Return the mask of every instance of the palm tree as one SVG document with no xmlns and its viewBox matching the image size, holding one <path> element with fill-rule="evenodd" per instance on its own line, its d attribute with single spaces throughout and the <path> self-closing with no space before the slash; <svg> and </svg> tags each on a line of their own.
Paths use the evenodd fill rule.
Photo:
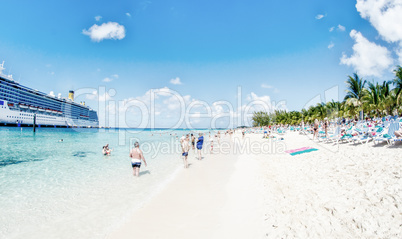
<svg viewBox="0 0 402 239">
<path fill-rule="evenodd" d="M 348 75 L 348 80 L 346 81 L 347 87 L 346 93 L 347 93 L 344 99 L 349 105 L 352 105 L 357 108 L 363 110 L 362 105 L 362 99 L 365 94 L 364 85 L 365 87 L 366 81 L 361 78 L 355 73 L 354 72 L 353 77 Z"/>
<path fill-rule="evenodd" d="M 395 87 L 396 98 L 396 102 L 399 106 L 400 102 L 400 100 L 402 93 L 402 68 L 399 64 L 396 69 L 394 71 L 396 77 L 394 78 L 393 83 Z"/>
<path fill-rule="evenodd" d="M 374 111 L 376 116 L 380 116 L 380 112 L 381 94 L 381 88 L 379 84 L 377 83 L 375 84 L 371 82 L 367 82 L 369 88 L 365 89 L 365 93 L 362 99 L 366 109 L 367 109 L 369 114 L 370 114 L 370 112 Z"/>
<path fill-rule="evenodd" d="M 334 100 L 327 102 L 325 108 L 326 106 L 327 112 L 327 113 L 330 119 L 333 119 L 339 116 L 340 104 L 339 102 L 335 102 Z"/>
</svg>

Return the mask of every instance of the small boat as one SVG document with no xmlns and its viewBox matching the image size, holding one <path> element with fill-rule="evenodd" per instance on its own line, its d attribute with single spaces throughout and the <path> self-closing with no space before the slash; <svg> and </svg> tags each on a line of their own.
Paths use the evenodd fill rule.
<svg viewBox="0 0 402 239">
<path fill-rule="evenodd" d="M 29 109 L 32 110 L 38 110 L 38 108 L 34 106 L 29 106 Z"/>
<path fill-rule="evenodd" d="M 20 107 L 21 108 L 27 109 L 29 107 L 26 105 L 22 104 L 19 105 Z"/>
</svg>

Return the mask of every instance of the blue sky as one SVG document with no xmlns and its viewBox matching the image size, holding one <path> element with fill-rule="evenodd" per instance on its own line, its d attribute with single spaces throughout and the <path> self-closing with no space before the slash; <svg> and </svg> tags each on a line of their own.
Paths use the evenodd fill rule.
<svg viewBox="0 0 402 239">
<path fill-rule="evenodd" d="M 392 70 L 402 59 L 402 33 L 394 28 L 401 29 L 402 19 L 393 13 L 402 11 L 401 3 L 395 2 L 384 10 L 377 0 L 287 1 L 161 1 L 0 1 L 2 18 L 0 42 L 0 60 L 6 61 L 4 73 L 11 74 L 20 83 L 47 93 L 51 91 L 67 96 L 68 89 L 84 89 L 100 97 L 99 86 L 117 93 L 107 99 L 115 102 L 143 98 L 150 89 L 167 88 L 187 97 L 188 103 L 194 101 L 205 101 L 213 108 L 212 103 L 223 99 L 235 105 L 233 115 L 238 111 L 237 87 L 241 87 L 242 104 L 255 100 L 267 101 L 271 106 L 284 101 L 288 110 L 299 110 L 318 95 L 324 95 L 325 91 L 337 85 L 339 94 L 333 94 L 331 98 L 343 99 L 347 75 L 357 72 L 368 80 L 389 80 L 393 78 Z M 156 117 L 157 126 L 171 127 L 173 121 L 169 115 L 175 108 L 163 94 L 157 103 L 160 110 Z M 111 108 L 100 109 L 95 97 L 91 95 L 78 97 L 103 114 L 110 115 Z M 195 120 L 192 126 L 205 127 L 203 120 Z M 205 109 L 193 109 L 192 113 L 201 114 Z M 131 116 L 123 116 L 135 120 L 134 110 Z M 221 118 L 223 127 L 229 120 Z M 109 118 L 107 124 L 116 124 Z M 331 99 L 322 97 L 323 101 Z"/>
</svg>

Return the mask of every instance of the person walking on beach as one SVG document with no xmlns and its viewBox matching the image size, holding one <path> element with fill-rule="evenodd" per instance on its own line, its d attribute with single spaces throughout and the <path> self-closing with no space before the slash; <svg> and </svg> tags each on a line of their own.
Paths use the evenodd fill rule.
<svg viewBox="0 0 402 239">
<path fill-rule="evenodd" d="M 213 149 L 214 137 L 211 137 L 210 140 L 210 144 L 211 148 L 210 149 L 210 153 L 213 154 Z"/>
<path fill-rule="evenodd" d="M 139 176 L 139 172 L 141 165 L 141 159 L 144 163 L 146 167 L 147 165 L 147 164 L 142 152 L 139 148 L 139 143 L 137 142 L 134 143 L 134 148 L 130 151 L 130 155 L 133 171 L 133 175 L 138 177 Z"/>
<path fill-rule="evenodd" d="M 318 139 L 319 122 L 318 119 L 315 119 L 314 123 L 313 132 L 313 141 L 316 136 Z"/>
<path fill-rule="evenodd" d="M 328 137 L 328 132 L 329 122 L 327 118 L 324 119 L 324 124 L 325 136 Z"/>
<path fill-rule="evenodd" d="M 198 155 L 198 157 L 199 155 L 198 160 L 201 160 L 202 159 L 201 155 L 202 145 L 203 147 L 204 136 L 203 138 L 202 133 L 200 133 L 197 142 Z"/>
<path fill-rule="evenodd" d="M 192 133 L 191 136 L 192 149 L 195 150 L 195 137 Z"/>
<path fill-rule="evenodd" d="M 188 163 L 187 159 L 189 150 L 190 149 L 189 140 L 189 136 L 187 135 L 185 139 L 181 142 L 182 149 L 182 153 L 184 164 L 184 168 L 188 168 Z"/>
</svg>

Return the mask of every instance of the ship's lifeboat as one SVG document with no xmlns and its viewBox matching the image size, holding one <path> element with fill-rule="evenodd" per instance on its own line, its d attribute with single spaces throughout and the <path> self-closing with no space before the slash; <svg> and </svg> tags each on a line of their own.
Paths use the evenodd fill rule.
<svg viewBox="0 0 402 239">
<path fill-rule="evenodd" d="M 52 110 L 48 109 L 44 110 L 49 113 L 52 113 Z"/>
<path fill-rule="evenodd" d="M 29 106 L 29 109 L 32 110 L 38 110 L 38 108 L 34 106 Z"/>
<path fill-rule="evenodd" d="M 27 109 L 29 107 L 26 105 L 22 104 L 18 105 L 21 107 L 19 108 Z"/>
<path fill-rule="evenodd" d="M 44 112 L 45 112 L 45 109 L 41 108 L 38 108 L 39 111 Z"/>
<path fill-rule="evenodd" d="M 56 112 L 60 115 L 63 113 L 60 111 Z"/>
</svg>

